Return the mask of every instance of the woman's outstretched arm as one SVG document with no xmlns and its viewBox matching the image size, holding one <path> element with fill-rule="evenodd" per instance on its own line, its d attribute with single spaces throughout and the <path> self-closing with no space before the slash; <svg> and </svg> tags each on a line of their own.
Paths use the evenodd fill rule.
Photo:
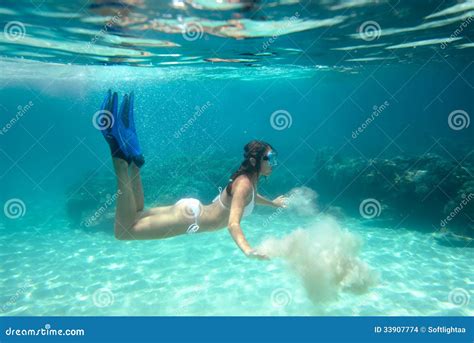
<svg viewBox="0 0 474 343">
<path fill-rule="evenodd" d="M 257 194 L 256 199 L 256 203 L 260 205 L 275 207 L 286 207 L 285 203 L 287 199 L 284 195 L 278 197 L 273 200 L 270 200 L 264 197 L 259 194 Z"/>
<path fill-rule="evenodd" d="M 256 198 L 256 204 L 262 205 L 266 206 L 277 207 L 272 201 L 268 199 L 257 193 Z"/>
<path fill-rule="evenodd" d="M 252 190 L 251 182 L 247 179 L 241 179 L 235 181 L 233 185 L 233 191 L 231 207 L 229 216 L 228 229 L 232 237 L 237 245 L 247 257 L 251 257 L 265 259 L 268 257 L 258 254 L 249 244 L 244 234 L 240 223 L 244 211 L 246 199 Z"/>
</svg>

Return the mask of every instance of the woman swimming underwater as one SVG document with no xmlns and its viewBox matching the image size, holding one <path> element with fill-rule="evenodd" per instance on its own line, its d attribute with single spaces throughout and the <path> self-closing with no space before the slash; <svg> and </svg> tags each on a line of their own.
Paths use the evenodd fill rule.
<svg viewBox="0 0 474 343">
<path fill-rule="evenodd" d="M 252 212 L 255 204 L 277 207 L 285 207 L 286 198 L 282 195 L 271 201 L 258 194 L 257 189 L 259 176 L 269 176 L 276 163 L 276 152 L 271 145 L 262 141 L 254 140 L 244 146 L 244 159 L 239 168 L 231 177 L 224 191 L 219 188 L 219 194 L 210 205 L 203 205 L 198 199 L 190 198 L 181 199 L 175 205 L 156 207 L 144 211 L 144 198 L 140 170 L 145 161 L 141 152 L 135 127 L 133 110 L 134 94 L 125 95 L 118 114 L 118 95 L 109 90 L 102 105 L 101 113 L 112 116 L 110 125 L 101 130 L 110 147 L 117 180 L 118 193 L 114 225 L 115 237 L 120 240 L 136 240 L 159 239 L 185 234 L 213 231 L 227 227 L 234 241 L 247 257 L 262 259 L 268 258 L 252 249 L 244 235 L 241 226 L 241 219 Z"/>
</svg>

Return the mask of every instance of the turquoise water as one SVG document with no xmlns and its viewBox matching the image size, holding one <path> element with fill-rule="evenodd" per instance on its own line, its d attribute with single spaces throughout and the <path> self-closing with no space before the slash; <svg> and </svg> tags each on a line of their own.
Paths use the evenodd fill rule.
<svg viewBox="0 0 474 343">
<path fill-rule="evenodd" d="M 35 1 L 0 7 L 0 18 L 4 28 L 16 20 L 15 32 L 5 28 L 0 39 L 0 203 L 4 209 L 0 221 L 0 313 L 8 315 L 474 315 L 473 294 L 474 183 L 473 126 L 469 123 L 473 113 L 472 2 L 428 2 L 423 5 L 372 1 L 271 2 L 235 3 L 204 1 L 138 3 L 105 32 L 103 23 L 112 20 L 115 5 L 65 4 Z M 287 257 L 263 261 L 248 260 L 236 247 L 226 229 L 216 232 L 147 242 L 124 242 L 113 239 L 115 181 L 108 149 L 93 120 L 108 87 L 122 93 L 136 91 L 136 121 L 146 162 L 142 172 L 146 206 L 168 205 L 184 197 L 196 197 L 208 204 L 239 164 L 243 145 L 255 137 L 270 142 L 279 152 L 280 163 L 271 176 L 259 183 L 259 192 L 271 199 L 296 187 L 309 187 L 318 194 L 315 200 L 298 198 L 306 213 L 298 213 L 292 207 L 282 212 L 260 207 L 242 223 L 249 242 L 256 247 L 270 238 L 289 238 L 299 227 L 309 231 L 325 223 L 335 229 L 325 240 L 324 253 L 334 253 L 332 262 L 306 251 L 313 260 L 298 259 L 297 267 L 314 268 L 301 276 Z M 365 273 L 355 270 L 363 260 L 378 279 L 361 293 L 346 292 L 334 279 L 324 286 L 318 285 L 345 256 L 355 263 L 350 271 L 362 278 Z M 341 251 L 339 226 L 362 244 L 359 250 Z M 361 39 L 357 30 L 366 21 L 375 21 L 381 29 Z M 308 290 L 325 291 L 334 286 L 332 299 L 314 299 Z M 197 39 L 181 30 L 186 21 L 198 25 Z M 311 235 L 316 253 L 320 234 Z M 303 283 L 308 274 L 317 277 L 308 284 Z M 91 221 L 94 211 L 102 213 Z"/>
<path fill-rule="evenodd" d="M 109 232 L 91 232 L 70 228 L 67 220 L 56 219 L 48 226 L 27 225 L 22 232 L 2 233 L 2 239 L 8 240 L 8 246 L 2 250 L 2 273 L 9 273 L 2 286 L 2 300 L 8 299 L 20 290 L 18 300 L 4 313 L 11 315 L 277 315 L 474 315 L 472 304 L 460 306 L 450 301 L 449 293 L 458 288 L 470 289 L 473 283 L 471 270 L 472 254 L 469 249 L 442 248 L 429 236 L 404 228 L 394 230 L 384 227 L 367 228 L 356 222 L 347 223 L 351 231 L 360 235 L 364 241 L 362 258 L 381 274 L 381 282 L 368 293 L 363 295 L 341 294 L 338 300 L 327 303 L 315 304 L 309 300 L 299 279 L 280 260 L 264 263 L 244 259 L 235 247 L 226 231 L 160 241 L 116 243 Z M 260 227 L 265 218 L 263 214 L 257 214 L 244 223 L 250 242 L 257 242 L 269 233 Z M 292 232 L 297 220 L 277 220 L 278 235 Z M 274 299 L 279 292 L 284 299 L 280 302 Z M 37 229 L 47 233 L 40 235 Z"/>
</svg>

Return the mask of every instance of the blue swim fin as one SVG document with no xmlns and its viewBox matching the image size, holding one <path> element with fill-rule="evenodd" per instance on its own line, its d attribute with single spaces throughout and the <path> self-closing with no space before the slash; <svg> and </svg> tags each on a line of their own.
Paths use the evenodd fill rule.
<svg viewBox="0 0 474 343">
<path fill-rule="evenodd" d="M 109 107 L 109 104 L 111 101 L 112 94 L 110 89 L 109 89 L 102 103 L 102 105 L 100 109 L 101 112 L 106 111 L 108 111 Z"/>
<path fill-rule="evenodd" d="M 139 167 L 143 165 L 145 161 L 141 151 L 140 145 L 138 139 L 134 118 L 134 91 L 129 95 L 125 95 L 122 104 L 119 116 L 120 118 L 119 134 L 121 138 L 119 142 L 120 148 L 128 154 L 133 162 Z"/>
<path fill-rule="evenodd" d="M 121 147 L 119 143 L 120 139 L 119 131 L 120 125 L 120 119 L 117 114 L 118 106 L 118 95 L 115 91 L 112 96 L 111 90 L 108 90 L 107 94 L 103 102 L 101 109 L 101 115 L 103 120 L 106 124 L 101 128 L 102 133 L 105 139 L 109 145 L 112 156 L 118 158 L 122 159 L 129 163 L 131 162 L 131 158 Z"/>
</svg>

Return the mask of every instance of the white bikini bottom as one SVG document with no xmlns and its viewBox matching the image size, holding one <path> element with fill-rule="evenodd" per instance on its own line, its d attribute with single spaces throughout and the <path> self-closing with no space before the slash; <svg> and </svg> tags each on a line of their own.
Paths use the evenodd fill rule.
<svg viewBox="0 0 474 343">
<path fill-rule="evenodd" d="M 177 205 L 181 204 L 185 204 L 184 215 L 188 217 L 190 217 L 194 219 L 194 223 L 190 224 L 186 232 L 189 234 L 191 234 L 195 233 L 199 230 L 198 219 L 200 216 L 202 210 L 202 206 L 201 202 L 197 199 L 193 198 L 185 198 L 180 200 L 175 204 Z"/>
</svg>

